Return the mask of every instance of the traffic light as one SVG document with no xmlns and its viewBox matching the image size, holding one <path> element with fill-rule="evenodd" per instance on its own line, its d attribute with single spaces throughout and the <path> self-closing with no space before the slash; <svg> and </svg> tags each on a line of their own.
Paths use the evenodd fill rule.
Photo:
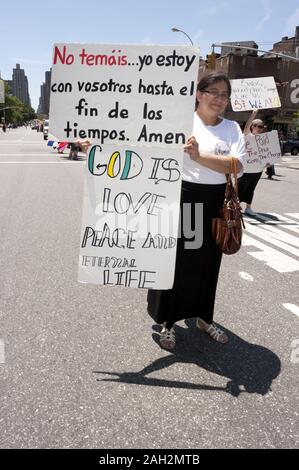
<svg viewBox="0 0 299 470">
<path fill-rule="evenodd" d="M 212 53 L 207 55 L 207 68 L 210 70 L 215 70 L 216 66 L 216 55 L 213 51 Z"/>
</svg>

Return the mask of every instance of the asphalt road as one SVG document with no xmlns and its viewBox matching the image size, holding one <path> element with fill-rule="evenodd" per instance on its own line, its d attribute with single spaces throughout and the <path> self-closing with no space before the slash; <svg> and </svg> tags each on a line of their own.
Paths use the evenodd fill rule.
<svg viewBox="0 0 299 470">
<path fill-rule="evenodd" d="M 277 166 L 273 182 L 262 178 L 257 188 L 253 208 L 260 213 L 258 218 L 248 221 L 242 249 L 237 255 L 223 257 L 214 320 L 226 329 L 230 337 L 228 345 L 217 344 L 196 329 L 193 320 L 177 324 L 177 345 L 174 353 L 161 350 L 157 343 L 157 329 L 146 313 L 146 291 L 142 290 L 79 284 L 77 278 L 83 188 L 84 156 L 78 161 L 71 161 L 49 148 L 36 131 L 23 128 L 0 133 L 0 251 L 1 269 L 0 298 L 0 448 L 150 448 L 154 449 L 227 448 L 298 448 L 299 293 L 299 173 L 295 159 Z"/>
</svg>

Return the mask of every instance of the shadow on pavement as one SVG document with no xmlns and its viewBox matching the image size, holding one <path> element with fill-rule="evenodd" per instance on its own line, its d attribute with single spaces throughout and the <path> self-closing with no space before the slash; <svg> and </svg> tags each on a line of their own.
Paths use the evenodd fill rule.
<svg viewBox="0 0 299 470">
<path fill-rule="evenodd" d="M 271 351 L 265 347 L 249 343 L 226 329 L 230 340 L 228 344 L 223 345 L 212 340 L 195 326 L 195 320 L 186 320 L 187 329 L 176 325 L 176 346 L 169 356 L 159 358 L 138 372 L 130 372 L 94 371 L 94 373 L 115 376 L 110 378 L 96 379 L 100 381 L 107 381 L 150 386 L 191 389 L 195 390 L 224 391 L 236 397 L 245 392 L 266 395 L 271 389 L 272 381 L 279 375 L 281 368 L 281 363 L 278 357 Z M 204 384 L 147 377 L 148 374 L 162 370 L 176 363 L 193 364 L 214 374 L 228 378 L 226 387 L 213 386 Z M 162 327 L 154 325 L 153 339 L 159 345 L 159 335 L 156 331 Z M 200 369 L 197 377 L 200 378 Z"/>
</svg>

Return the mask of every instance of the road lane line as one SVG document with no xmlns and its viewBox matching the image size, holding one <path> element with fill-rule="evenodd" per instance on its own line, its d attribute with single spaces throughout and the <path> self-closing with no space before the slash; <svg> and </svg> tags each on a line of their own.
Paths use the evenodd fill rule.
<svg viewBox="0 0 299 470">
<path fill-rule="evenodd" d="M 245 233 L 251 234 L 259 238 L 263 241 L 271 244 L 286 251 L 291 254 L 299 258 L 299 250 L 292 245 L 298 246 L 298 239 L 286 233 L 281 235 L 276 233 L 269 232 L 261 226 L 251 225 L 247 225 Z"/>
<path fill-rule="evenodd" d="M 24 153 L 6 154 L 0 153 L 0 156 L 3 157 L 27 157 L 49 157 L 56 156 L 59 154 L 55 153 Z M 66 154 L 62 154 L 66 156 L 68 155 Z"/>
<path fill-rule="evenodd" d="M 242 279 L 252 282 L 254 279 L 255 278 L 251 275 L 245 272 L 239 272 L 239 275 Z"/>
<path fill-rule="evenodd" d="M 242 240 L 242 245 L 245 247 L 256 247 L 260 251 L 253 251 L 249 250 L 247 253 L 258 260 L 263 262 L 270 267 L 280 273 L 288 273 L 296 271 L 299 271 L 299 262 L 293 258 L 284 254 L 277 250 L 268 246 L 261 242 L 251 237 L 244 233 Z"/>
<path fill-rule="evenodd" d="M 284 213 L 290 217 L 294 218 L 299 220 L 299 213 Z"/>
<path fill-rule="evenodd" d="M 283 304 L 283 306 L 288 310 L 295 314 L 295 315 L 299 317 L 299 307 L 294 304 L 288 303 Z"/>
<path fill-rule="evenodd" d="M 71 164 L 74 162 L 72 161 L 8 161 L 4 162 L 0 161 L 0 164 L 36 164 L 34 163 L 41 164 Z M 79 163 L 86 163 L 84 160 L 80 161 L 81 160 L 77 161 L 76 162 L 74 165 L 75 166 Z"/>
</svg>

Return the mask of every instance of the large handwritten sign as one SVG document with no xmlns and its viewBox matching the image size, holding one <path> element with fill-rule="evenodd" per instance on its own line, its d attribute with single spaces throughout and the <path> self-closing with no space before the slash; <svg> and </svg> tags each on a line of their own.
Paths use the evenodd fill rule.
<svg viewBox="0 0 299 470">
<path fill-rule="evenodd" d="M 58 44 L 54 46 L 51 87 L 49 131 L 60 141 L 74 141 L 79 138 L 89 138 L 102 144 L 129 143 L 136 145 L 182 146 L 192 127 L 199 53 L 198 48 L 187 46 L 144 46 L 81 44 Z"/>
<path fill-rule="evenodd" d="M 95 144 L 90 149 L 87 162 L 82 222 L 81 242 L 79 266 L 79 281 L 84 282 L 131 287 L 168 289 L 172 287 L 175 262 L 179 212 L 179 199 L 181 180 L 180 172 L 182 153 L 181 149 L 172 148 L 166 153 L 164 148 L 101 145 Z"/>
<path fill-rule="evenodd" d="M 275 82 L 273 77 L 258 77 L 260 78 L 237 79 L 230 81 L 232 87 L 231 104 L 234 111 L 244 111 L 258 109 L 263 109 L 281 107 L 280 99 L 277 90 Z"/>
<path fill-rule="evenodd" d="M 249 135 L 245 136 L 246 157 L 243 163 L 244 167 L 244 171 L 247 173 L 253 173 L 261 171 L 268 164 L 273 164 L 281 160 L 281 150 L 277 130 L 269 132 L 255 135 Z"/>
<path fill-rule="evenodd" d="M 183 146 L 192 131 L 199 52 L 197 48 L 186 46 L 148 46 L 59 44 L 54 46 L 50 107 L 50 131 L 58 140 L 69 141 L 88 138 L 92 143 L 87 159 L 80 248 L 79 281 L 84 282 L 142 288 L 170 289 L 173 283 L 178 227 Z"/>
</svg>

